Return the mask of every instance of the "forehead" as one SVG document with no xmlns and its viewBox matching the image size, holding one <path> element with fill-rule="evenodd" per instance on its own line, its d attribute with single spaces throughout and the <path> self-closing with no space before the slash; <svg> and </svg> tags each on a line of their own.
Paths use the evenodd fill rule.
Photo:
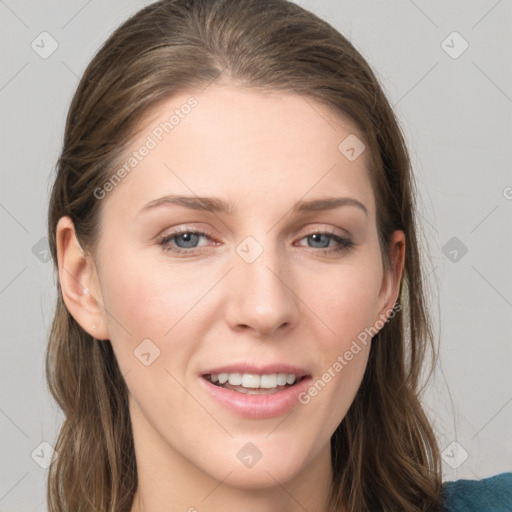
<svg viewBox="0 0 512 512">
<path fill-rule="evenodd" d="M 361 136 L 353 123 L 317 101 L 292 92 L 254 90 L 230 85 L 211 85 L 203 91 L 185 91 L 175 95 L 151 110 L 139 124 L 137 133 L 123 159 L 125 165 L 131 157 L 129 175 L 117 189 L 137 200 L 152 200 L 156 191 L 208 195 L 234 196 L 238 200 L 283 202 L 287 197 L 294 200 L 311 194 L 358 193 L 359 199 L 366 202 L 370 211 L 374 208 L 368 169 L 368 155 Z"/>
</svg>

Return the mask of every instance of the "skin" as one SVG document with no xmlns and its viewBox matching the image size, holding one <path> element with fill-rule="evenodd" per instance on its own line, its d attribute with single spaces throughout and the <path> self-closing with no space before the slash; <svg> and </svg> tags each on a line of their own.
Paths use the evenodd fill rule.
<svg viewBox="0 0 512 512">
<path fill-rule="evenodd" d="M 59 276 L 66 306 L 82 327 L 96 339 L 110 339 L 128 388 L 140 485 L 131 512 L 246 510 L 253 512 L 326 511 L 330 479 L 330 437 L 349 409 L 363 377 L 371 344 L 367 344 L 307 405 L 296 404 L 291 413 L 268 419 L 245 419 L 221 407 L 199 385 L 201 370 L 234 362 L 282 362 L 304 367 L 316 381 L 341 356 L 361 332 L 388 317 L 398 296 L 405 248 L 404 232 L 395 231 L 389 249 L 391 268 L 384 270 L 377 236 L 375 203 L 365 154 L 350 162 L 337 148 L 348 135 L 358 133 L 351 123 L 320 104 L 292 93 L 251 91 L 232 84 L 213 84 L 201 93 L 193 93 L 199 104 L 101 201 L 102 230 L 94 254 L 86 254 L 79 247 L 71 220 L 64 217 L 58 223 Z M 217 197 L 232 205 L 233 213 L 214 213 L 173 205 L 161 206 L 138 214 L 146 204 L 168 194 Z M 176 254 L 160 246 L 157 240 L 179 228 L 211 232 L 186 254 Z M 192 93 L 183 93 L 168 100 L 142 122 L 132 149 L 140 148 L 154 127 L 187 101 Z M 299 214 L 291 211 L 297 202 L 328 197 L 350 197 L 362 202 L 368 213 L 353 205 Z M 160 355 L 147 367 L 134 356 L 134 350 L 146 338 L 159 347 Z M 264 250 L 254 262 L 248 264 L 236 251 L 237 246 L 250 235 Z M 235 455 L 249 441 L 263 454 L 260 460 L 249 469 Z M 325 232 L 350 239 L 355 245 L 337 253 L 338 240 L 329 236 L 312 239 L 310 234 Z M 183 237 L 168 241 L 167 247 L 184 246 Z"/>
</svg>

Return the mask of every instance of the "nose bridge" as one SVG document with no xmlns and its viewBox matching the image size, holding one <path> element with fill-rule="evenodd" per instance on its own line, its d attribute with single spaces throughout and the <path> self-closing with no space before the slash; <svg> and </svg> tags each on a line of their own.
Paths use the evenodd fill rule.
<svg viewBox="0 0 512 512">
<path fill-rule="evenodd" d="M 298 315 L 296 297 L 292 291 L 294 283 L 288 282 L 292 279 L 291 272 L 282 269 L 289 269 L 285 260 L 285 255 L 268 236 L 264 244 L 249 236 L 236 247 L 235 267 L 231 273 L 232 287 L 233 292 L 230 299 L 228 320 L 233 327 L 240 326 L 249 327 L 261 334 L 268 334 L 285 325 L 289 326 L 295 323 Z"/>
</svg>

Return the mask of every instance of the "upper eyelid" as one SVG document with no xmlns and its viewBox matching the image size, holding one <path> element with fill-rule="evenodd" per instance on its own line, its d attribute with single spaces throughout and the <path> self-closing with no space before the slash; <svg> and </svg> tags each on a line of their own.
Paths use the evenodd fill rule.
<svg viewBox="0 0 512 512">
<path fill-rule="evenodd" d="M 186 233 L 194 233 L 201 234 L 214 237 L 213 231 L 205 228 L 191 227 L 187 225 L 182 225 L 184 226 L 179 226 L 175 228 L 171 228 L 171 230 L 166 234 L 157 236 L 160 238 L 165 238 L 175 236 Z M 168 230 L 164 230 L 165 233 Z"/>
<path fill-rule="evenodd" d="M 346 237 L 351 236 L 346 230 L 342 230 L 341 228 L 311 228 L 306 230 L 304 236 L 308 236 L 309 233 L 314 234 L 328 234 L 333 236 L 337 236 L 342 238 Z M 337 231 L 344 231 L 345 234 L 342 234 Z"/>
<path fill-rule="evenodd" d="M 174 236 L 185 233 L 192 233 L 203 234 L 209 236 L 215 236 L 210 230 L 203 228 L 190 227 L 186 226 L 176 228 L 171 232 L 166 235 L 163 235 L 163 237 Z M 313 233 L 330 234 L 338 236 L 344 236 L 346 235 L 338 234 L 337 230 L 345 232 L 347 236 L 351 236 L 347 230 L 340 228 L 327 228 L 314 227 L 306 229 L 305 236 L 309 233 Z"/>
</svg>

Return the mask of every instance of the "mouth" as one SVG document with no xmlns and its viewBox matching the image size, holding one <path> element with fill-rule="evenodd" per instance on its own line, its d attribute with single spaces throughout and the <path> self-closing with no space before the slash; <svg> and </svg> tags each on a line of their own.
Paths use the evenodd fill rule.
<svg viewBox="0 0 512 512">
<path fill-rule="evenodd" d="M 293 373 L 267 373 L 263 374 L 253 373 L 241 373 L 236 372 L 232 373 L 212 373 L 203 375 L 203 378 L 215 386 L 244 394 L 253 395 L 266 395 L 278 393 L 289 388 L 296 386 L 303 380 L 307 378 L 307 375 L 300 375 Z"/>
<path fill-rule="evenodd" d="M 259 365 L 241 362 L 226 366 L 211 368 L 202 372 L 199 380 L 206 395 L 218 405 L 239 417 L 250 419 L 263 419 L 281 416 L 300 404 L 299 396 L 306 391 L 312 380 L 311 374 L 301 368 L 287 364 L 282 363 Z"/>
</svg>

